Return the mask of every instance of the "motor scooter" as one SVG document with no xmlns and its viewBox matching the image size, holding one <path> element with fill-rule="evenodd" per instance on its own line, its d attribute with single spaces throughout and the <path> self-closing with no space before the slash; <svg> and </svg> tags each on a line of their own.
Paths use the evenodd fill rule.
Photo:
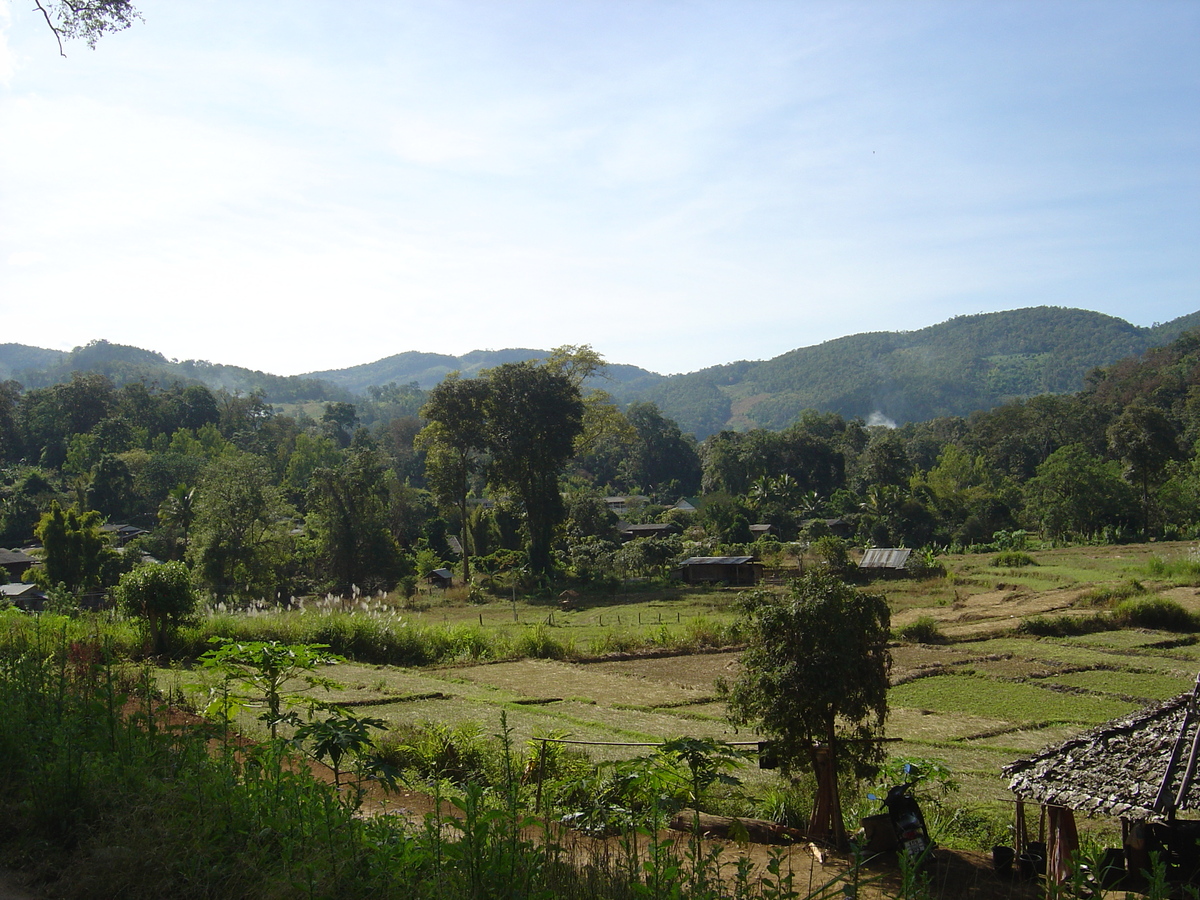
<svg viewBox="0 0 1200 900">
<path fill-rule="evenodd" d="M 918 803 L 912 793 L 912 788 L 917 782 L 911 781 L 891 788 L 883 802 L 886 807 L 901 850 L 913 861 L 924 859 L 931 847 L 927 827 Z"/>
</svg>

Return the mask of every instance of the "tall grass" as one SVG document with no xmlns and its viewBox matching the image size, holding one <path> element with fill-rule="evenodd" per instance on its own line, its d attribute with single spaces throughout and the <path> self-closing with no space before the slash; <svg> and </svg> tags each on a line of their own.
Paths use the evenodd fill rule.
<svg viewBox="0 0 1200 900">
<path fill-rule="evenodd" d="M 1067 615 L 1053 616 L 1036 616 L 1023 620 L 1017 627 L 1018 633 L 1040 636 L 1074 636 L 1130 628 L 1140 628 L 1178 633 L 1200 632 L 1200 617 L 1188 611 L 1175 601 L 1160 597 L 1122 600 L 1112 611 L 1080 616 Z"/>
<path fill-rule="evenodd" d="M 416 625 L 399 613 L 328 610 L 305 612 L 271 610 L 246 613 L 218 612 L 179 630 L 175 652 L 186 658 L 196 658 L 210 647 L 210 638 L 219 637 L 242 641 L 277 641 L 288 644 L 326 644 L 334 652 L 364 663 L 404 666 L 418 666 L 534 657 L 567 660 L 625 652 L 666 649 L 682 652 L 730 645 L 739 638 L 734 627 L 699 616 L 674 627 L 662 625 L 643 629 L 611 629 L 581 647 L 571 635 L 542 623 L 526 626 L 520 630 L 490 629 L 471 624 L 447 625 Z"/>
</svg>

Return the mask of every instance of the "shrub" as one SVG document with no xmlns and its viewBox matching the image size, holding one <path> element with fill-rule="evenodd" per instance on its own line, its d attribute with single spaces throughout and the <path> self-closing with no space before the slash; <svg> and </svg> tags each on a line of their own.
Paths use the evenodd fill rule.
<svg viewBox="0 0 1200 900">
<path fill-rule="evenodd" d="M 1176 602 L 1165 598 L 1157 597 L 1144 600 L 1127 600 L 1119 604 L 1114 613 L 1114 618 L 1120 623 L 1128 627 L 1136 627 L 1175 632 L 1190 632 L 1200 630 L 1200 622 L 1195 614 L 1189 612 Z"/>
<path fill-rule="evenodd" d="M 501 756 L 497 740 L 484 735 L 477 723 L 470 722 L 451 727 L 433 721 L 417 724 L 399 725 L 377 740 L 377 759 L 395 770 L 432 782 L 445 780 L 459 786 L 474 784 L 485 787 L 497 784 L 500 774 L 494 762 Z"/>
<path fill-rule="evenodd" d="M 1021 621 L 1016 628 L 1018 634 L 1049 637 L 1061 637 L 1088 634 L 1116 629 L 1120 627 L 1109 614 L 1097 614 L 1089 616 L 1035 616 Z"/>
<path fill-rule="evenodd" d="M 990 566 L 995 567 L 1018 568 L 1028 566 L 1035 566 L 1039 564 L 1027 553 L 1020 551 L 1006 551 L 998 554 L 991 559 Z"/>
<path fill-rule="evenodd" d="M 1147 589 L 1136 579 L 1113 586 L 1103 586 L 1094 588 L 1081 594 L 1079 599 L 1083 604 L 1094 607 L 1108 607 L 1145 593 Z"/>
<path fill-rule="evenodd" d="M 814 541 L 811 548 L 819 563 L 831 574 L 837 577 L 844 577 L 856 573 L 856 567 L 850 557 L 847 543 L 839 538 L 832 536 L 825 536 Z"/>
<path fill-rule="evenodd" d="M 907 574 L 911 577 L 917 579 L 926 579 L 937 578 L 946 576 L 947 572 L 945 564 L 936 558 L 935 552 L 930 548 L 911 554 L 905 566 Z"/>
<path fill-rule="evenodd" d="M 895 633 L 895 637 L 906 642 L 929 644 L 943 643 L 946 639 L 944 634 L 940 630 L 937 621 L 930 616 L 921 616 L 920 618 L 909 624 L 898 629 Z"/>
<path fill-rule="evenodd" d="M 815 782 L 811 775 L 805 775 L 796 780 L 782 779 L 765 789 L 761 795 L 752 801 L 751 812 L 753 816 L 775 822 L 781 825 L 802 829 L 807 828 L 812 810 L 812 803 L 815 792 Z"/>
<path fill-rule="evenodd" d="M 560 660 L 569 658 L 574 655 L 574 642 L 570 639 L 563 641 L 553 636 L 545 624 L 538 624 L 524 630 L 515 640 L 513 646 L 513 656 Z"/>
</svg>

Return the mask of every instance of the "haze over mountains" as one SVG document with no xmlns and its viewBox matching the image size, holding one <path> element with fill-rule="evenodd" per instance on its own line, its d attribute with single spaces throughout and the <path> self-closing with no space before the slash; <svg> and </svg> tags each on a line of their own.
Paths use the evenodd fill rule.
<svg viewBox="0 0 1200 900">
<path fill-rule="evenodd" d="M 1138 327 L 1118 318 L 1084 310 L 1054 307 L 1034 308 L 959 317 L 915 331 L 862 333 L 795 350 L 765 361 L 739 361 L 670 377 L 612 360 L 606 380 L 597 383 L 622 403 L 650 401 L 700 439 L 722 428 L 784 428 L 805 408 L 898 423 L 947 415 L 964 415 L 1020 397 L 1080 390 L 1089 371 L 1167 343 L 1185 331 L 1200 327 L 1200 311 L 1151 327 Z M 132 380 L 197 383 L 233 391 L 259 391 L 272 403 L 348 400 L 367 395 L 369 387 L 415 382 L 426 391 L 456 369 L 466 376 L 506 362 L 545 358 L 546 349 L 477 350 L 460 356 L 411 351 L 349 368 L 286 377 L 203 361 L 176 361 L 154 351 L 97 341 L 68 353 L 16 344 L 0 344 L 0 378 L 14 378 L 28 389 L 67 380 L 76 371 L 100 371 L 119 385 Z"/>
</svg>

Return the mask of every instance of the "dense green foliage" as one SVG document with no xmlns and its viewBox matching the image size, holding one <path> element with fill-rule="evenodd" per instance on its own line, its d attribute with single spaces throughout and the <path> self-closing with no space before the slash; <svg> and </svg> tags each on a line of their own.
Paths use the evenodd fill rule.
<svg viewBox="0 0 1200 900">
<path fill-rule="evenodd" d="M 630 579 L 660 579 L 686 556 L 755 553 L 775 566 L 831 536 L 858 546 L 927 548 L 926 563 L 938 548 L 1021 551 L 1015 536 L 1048 543 L 1200 536 L 1200 403 L 1200 338 L 1188 331 L 1168 346 L 1095 372 L 1076 394 L 1044 394 L 956 417 L 946 416 L 892 428 L 809 408 L 781 429 L 720 430 L 699 444 L 654 404 L 636 401 L 623 410 L 598 384 L 606 365 L 590 347 L 559 347 L 543 363 L 507 362 L 470 378 L 450 377 L 428 392 L 415 385 L 374 387 L 369 401 L 336 400 L 284 413 L 257 393 L 230 393 L 183 381 L 159 384 L 80 372 L 47 387 L 0 384 L 0 546 L 20 547 L 46 531 L 46 567 L 35 577 L 77 593 L 108 589 L 146 553 L 160 560 L 183 560 L 204 596 L 227 603 L 280 602 L 324 591 L 347 597 L 399 588 L 407 596 L 433 569 L 450 568 L 475 586 L 476 601 L 561 580 L 574 589 L 606 589 Z M 1019 317 L 947 323 L 954 347 L 966 348 L 1008 322 L 1011 340 L 1026 340 Z M 133 525 L 146 532 L 131 544 L 100 538 L 100 523 Z M 623 544 L 630 525 L 663 525 L 664 533 Z M 87 352 L 108 361 L 127 358 L 111 345 L 94 345 Z M 1060 309 L 1032 317 L 1053 332 Z M 844 550 L 837 568 L 848 573 L 855 561 Z"/>
</svg>

